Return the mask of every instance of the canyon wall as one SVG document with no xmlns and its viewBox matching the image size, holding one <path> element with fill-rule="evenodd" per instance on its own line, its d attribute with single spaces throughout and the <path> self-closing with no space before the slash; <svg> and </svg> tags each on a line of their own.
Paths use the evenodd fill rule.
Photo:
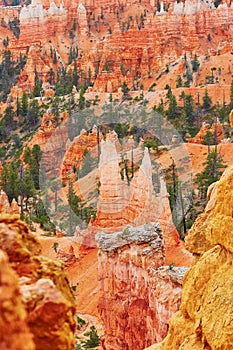
<svg viewBox="0 0 233 350">
<path fill-rule="evenodd" d="M 233 10 L 231 3 L 224 3 L 215 8 L 213 1 L 196 1 L 174 2 L 169 4 L 160 5 L 160 11 L 157 11 L 157 4 L 153 1 L 143 1 L 139 4 L 135 1 L 105 3 L 101 0 L 97 2 L 89 1 L 71 3 L 66 0 L 63 4 L 45 1 L 34 0 L 29 6 L 23 6 L 19 15 L 20 23 L 20 39 L 10 36 L 9 48 L 14 54 L 19 56 L 19 51 L 28 54 L 28 49 L 35 50 L 36 54 L 31 55 L 29 60 L 19 78 L 19 84 L 23 89 L 32 90 L 34 83 L 34 66 L 38 67 L 39 76 L 43 82 L 48 80 L 50 68 L 56 73 L 61 67 L 67 67 L 70 48 L 78 49 L 77 64 L 82 80 L 88 77 L 89 69 L 91 73 L 91 81 L 94 85 L 94 91 L 98 92 L 102 91 L 117 92 L 123 81 L 127 82 L 128 86 L 138 90 L 142 83 L 146 89 L 154 82 L 159 83 L 160 76 L 165 74 L 165 66 L 170 64 L 170 68 L 178 64 L 182 67 L 182 75 L 185 71 L 185 63 L 183 58 L 186 52 L 189 56 L 194 52 L 204 60 L 205 56 L 221 55 L 232 50 L 232 42 Z M 56 52 L 57 64 L 53 63 Z M 1 32 L 5 36 L 5 27 Z M 173 83 L 175 87 L 175 78 Z"/>
<path fill-rule="evenodd" d="M 208 196 L 209 201 L 207 205 L 204 213 L 200 215 L 189 232 L 186 242 L 187 247 L 194 255 L 193 263 L 190 269 L 186 274 L 183 285 L 182 298 L 180 309 L 170 320 L 168 335 L 162 343 L 151 346 L 148 350 L 172 350 L 231 349 L 233 341 L 233 332 L 231 327 L 233 320 L 232 294 L 233 276 L 232 264 L 233 256 L 233 242 L 232 238 L 233 226 L 233 220 L 232 216 L 233 208 L 233 167 L 229 167 L 224 173 L 218 182 L 211 185 L 209 189 Z"/>
<path fill-rule="evenodd" d="M 1 311 L 5 317 L 1 330 L 6 329 L 6 333 L 1 332 L 0 341 L 0 348 L 6 350 L 14 350 L 18 349 L 27 350 L 47 350 L 53 347 L 60 350 L 72 350 L 75 342 L 74 335 L 76 324 L 74 319 L 75 311 L 75 306 L 74 297 L 71 291 L 64 269 L 63 263 L 59 261 L 53 261 L 40 255 L 41 251 L 40 245 L 34 235 L 30 233 L 26 224 L 19 220 L 18 216 L 6 216 L 2 215 L 0 219 L 0 230 L 1 288 L 7 293 L 1 293 L 0 302 L 1 306 Z"/>
<path fill-rule="evenodd" d="M 127 226 L 122 232 L 112 233 L 113 234 L 98 233 L 96 237 L 99 249 L 98 262 L 98 270 L 100 285 L 100 296 L 98 309 L 104 324 L 105 333 L 104 340 L 104 349 L 110 350 L 133 350 L 131 349 L 140 350 L 149 345 L 155 341 L 160 341 L 166 335 L 168 326 L 168 319 L 179 308 L 183 275 L 186 270 L 184 267 L 168 267 L 163 266 L 165 259 L 165 250 L 163 236 L 159 223 L 150 223 L 139 227 Z"/>
</svg>

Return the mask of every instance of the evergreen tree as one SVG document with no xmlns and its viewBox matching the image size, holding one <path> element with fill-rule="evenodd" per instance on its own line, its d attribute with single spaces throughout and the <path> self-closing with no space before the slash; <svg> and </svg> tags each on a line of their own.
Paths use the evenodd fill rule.
<svg viewBox="0 0 233 350">
<path fill-rule="evenodd" d="M 83 346 L 85 349 L 94 348 L 100 345 L 100 339 L 97 333 L 95 326 L 91 326 L 90 329 L 90 331 L 85 333 L 84 335 L 87 336 L 89 336 L 89 339 L 85 342 Z"/>
<path fill-rule="evenodd" d="M 232 110 L 233 108 L 233 80 L 231 81 L 230 92 L 230 99 L 229 110 Z"/>
<path fill-rule="evenodd" d="M 128 87 L 126 82 L 124 81 L 121 86 L 121 89 L 123 93 L 123 97 L 127 97 L 128 95 L 128 93 L 130 89 Z"/>
<path fill-rule="evenodd" d="M 212 151 L 207 157 L 206 161 L 203 163 L 205 166 L 204 170 L 200 173 L 196 175 L 196 181 L 201 198 L 206 198 L 208 187 L 214 182 L 218 181 L 223 172 L 220 170 L 226 167 L 222 162 L 222 157 L 216 152 L 218 151 Z"/>
<path fill-rule="evenodd" d="M 196 53 L 195 52 L 194 58 L 191 62 L 192 64 L 192 68 L 193 72 L 197 72 L 200 65 L 199 61 L 198 61 Z"/>
<path fill-rule="evenodd" d="M 73 79 L 73 84 L 77 89 L 78 87 L 78 81 L 79 79 L 77 71 L 77 64 L 76 60 L 74 60 L 74 64 Z"/>
<path fill-rule="evenodd" d="M 15 113 L 13 108 L 10 104 L 5 110 L 4 115 L 4 121 L 6 126 L 11 126 L 13 122 L 13 117 L 14 119 Z"/>
<path fill-rule="evenodd" d="M 84 88 L 85 87 L 81 86 L 79 92 L 79 97 L 78 106 L 80 110 L 83 110 L 85 107 L 85 101 L 84 92 L 85 94 L 84 89 Z"/>
<path fill-rule="evenodd" d="M 17 200 L 19 195 L 19 179 L 18 177 L 19 169 L 18 165 L 14 162 L 13 161 L 10 165 L 9 172 L 9 177 L 7 181 L 5 189 L 4 189 L 7 195 L 10 202 L 11 203 L 14 198 Z"/>
<path fill-rule="evenodd" d="M 40 114 L 40 110 L 38 102 L 36 99 L 34 99 L 30 102 L 29 109 L 26 122 L 27 122 L 27 126 L 30 127 L 28 128 L 36 126 L 39 120 Z"/>
<path fill-rule="evenodd" d="M 19 192 L 24 200 L 25 197 L 26 199 L 26 210 L 28 210 L 28 202 L 29 198 L 33 197 L 35 192 L 34 184 L 32 178 L 31 173 L 29 169 L 27 169 L 23 172 L 21 180 L 20 178 L 19 181 Z"/>
<path fill-rule="evenodd" d="M 208 92 L 206 88 L 205 93 L 203 97 L 203 109 L 207 111 L 209 111 L 211 107 L 212 103 L 212 101 L 208 94 Z"/>
<path fill-rule="evenodd" d="M 21 107 L 22 115 L 25 116 L 27 115 L 28 111 L 28 96 L 26 92 L 24 90 L 21 103 Z"/>
<path fill-rule="evenodd" d="M 177 104 L 176 97 L 171 93 L 170 97 L 169 98 L 169 106 L 167 112 L 168 118 L 171 119 L 175 119 L 178 115 L 179 110 Z"/>
</svg>

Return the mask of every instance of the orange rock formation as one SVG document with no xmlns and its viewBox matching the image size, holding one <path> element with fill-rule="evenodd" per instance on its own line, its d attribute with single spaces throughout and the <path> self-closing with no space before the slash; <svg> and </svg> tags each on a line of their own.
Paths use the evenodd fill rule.
<svg viewBox="0 0 233 350">
<path fill-rule="evenodd" d="M 217 122 L 215 123 L 210 127 L 208 123 L 203 123 L 201 128 L 195 137 L 190 139 L 189 140 L 190 143 L 197 143 L 202 144 L 205 139 L 207 132 L 209 132 L 213 139 L 216 139 L 216 142 L 219 143 L 224 137 L 224 132 L 219 121 L 217 119 Z"/>
<path fill-rule="evenodd" d="M 18 281 L 18 277 L 14 271 L 10 266 L 7 255 L 0 249 L 0 286 L 1 290 L 0 299 L 0 306 L 1 310 L 0 325 L 1 330 L 0 339 L 0 348 L 3 350 L 14 350 L 18 349 L 27 350 L 35 350 L 35 345 L 33 341 L 33 336 L 26 322 L 26 318 L 27 314 L 25 310 L 25 306 L 23 304 L 21 295 L 19 289 Z"/>
<path fill-rule="evenodd" d="M 15 199 L 13 199 L 13 200 L 10 206 L 10 204 L 8 198 L 6 194 L 2 189 L 0 192 L 0 214 L 20 214 L 20 209 Z"/>
<path fill-rule="evenodd" d="M 148 350 L 155 350 L 212 349 L 231 349 L 233 341 L 233 334 L 231 325 L 233 321 L 232 317 L 233 313 L 232 306 L 232 286 L 233 280 L 232 261 L 233 247 L 232 243 L 233 221 L 232 215 L 233 207 L 233 167 L 229 167 L 224 173 L 220 181 L 210 186 L 208 195 L 209 201 L 204 213 L 200 215 L 189 232 L 187 239 L 187 247 L 195 256 L 192 266 L 185 276 L 184 280 L 181 305 L 179 311 L 170 319 L 169 333 L 162 343 L 151 346 Z"/>
<path fill-rule="evenodd" d="M 15 216 L 2 216 L 0 220 L 0 248 L 8 255 L 10 267 L 8 267 L 9 275 L 7 281 L 4 275 L 4 271 L 7 259 L 1 254 L 2 263 L 1 268 L 3 287 L 9 290 L 9 295 L 4 297 L 8 301 L 3 304 L 4 314 L 11 316 L 11 322 L 7 329 L 12 331 L 10 335 L 7 331 L 7 339 L 4 332 L 1 336 L 1 349 L 35 349 L 42 350 L 51 349 L 51 343 L 57 349 L 73 349 L 74 343 L 74 333 L 76 326 L 74 318 L 75 309 L 74 298 L 71 291 L 61 262 L 55 262 L 40 255 L 41 249 L 40 245 L 35 236 L 30 233 L 27 226 Z M 22 297 L 19 293 L 17 283 L 12 287 L 12 279 L 20 282 L 20 290 Z M 16 318 L 18 323 L 12 321 Z"/>
<path fill-rule="evenodd" d="M 165 183 L 162 178 L 160 182 L 160 193 L 156 195 L 153 188 L 152 181 L 152 172 L 150 156 L 147 147 L 144 151 L 144 154 L 140 168 L 134 175 L 133 179 L 129 183 L 125 177 L 121 179 L 119 163 L 121 160 L 116 150 L 117 136 L 113 131 L 106 136 L 106 141 L 102 140 L 101 145 L 101 153 L 99 167 L 99 180 L 101 185 L 99 191 L 99 197 L 97 207 L 96 219 L 91 226 L 95 228 L 96 232 L 101 230 L 107 233 L 123 229 L 128 223 L 137 226 L 147 222 L 156 221 L 160 222 L 165 238 L 165 244 L 167 251 L 166 258 L 168 263 L 174 261 L 178 264 L 183 264 L 189 260 L 189 256 L 183 248 L 173 222 Z M 179 255 L 184 258 L 183 262 L 179 259 Z"/>
<path fill-rule="evenodd" d="M 137 227 L 128 226 L 121 232 L 109 234 L 102 233 L 98 233 L 96 237 L 99 249 L 98 264 L 98 270 L 100 285 L 99 313 L 104 323 L 105 334 L 104 343 L 104 348 L 108 350 L 131 349 L 139 350 L 152 343 L 163 339 L 167 332 L 169 317 L 179 308 L 183 274 L 186 269 L 181 267 L 162 267 L 165 260 L 164 240 L 160 227 L 158 223 L 150 223 L 143 226 Z"/>
</svg>

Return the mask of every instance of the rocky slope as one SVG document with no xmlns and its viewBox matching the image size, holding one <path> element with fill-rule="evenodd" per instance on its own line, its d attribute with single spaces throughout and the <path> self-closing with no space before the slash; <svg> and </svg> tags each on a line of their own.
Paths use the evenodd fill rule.
<svg viewBox="0 0 233 350">
<path fill-rule="evenodd" d="M 147 350 L 172 349 L 176 350 L 201 349 L 231 349 L 233 338 L 233 334 L 231 325 L 232 321 L 232 266 L 233 250 L 232 241 L 233 221 L 232 217 L 233 203 L 232 199 L 233 183 L 233 167 L 229 167 L 224 173 L 220 181 L 210 186 L 208 195 L 209 201 L 204 213 L 199 216 L 189 233 L 186 242 L 187 247 L 194 255 L 193 263 L 190 269 L 185 276 L 183 287 L 182 298 L 180 309 L 170 321 L 170 323 L 168 335 L 162 343 L 152 346 Z"/>
<path fill-rule="evenodd" d="M 110 234 L 98 233 L 96 237 L 99 249 L 98 264 L 98 272 L 100 284 L 99 312 L 103 322 L 105 331 L 104 344 L 104 350 L 132 349 L 139 350 L 152 343 L 161 340 L 167 334 L 168 320 L 170 317 L 179 307 L 183 275 L 186 269 L 181 267 L 161 267 L 164 263 L 165 253 L 163 236 L 160 227 L 157 222 L 134 228 L 128 225 L 122 232 L 119 232 Z"/>
<path fill-rule="evenodd" d="M 74 343 L 74 333 L 76 326 L 74 318 L 75 310 L 75 306 L 74 299 L 65 274 L 63 265 L 60 261 L 55 262 L 40 255 L 41 251 L 41 247 L 35 236 L 30 233 L 26 225 L 15 216 L 2 216 L 0 220 L 0 248 L 5 252 L 1 254 L 1 283 L 3 290 L 10 291 L 7 295 L 1 292 L 1 302 L 5 316 L 4 327 L 7 327 L 7 334 L 1 331 L 1 349 L 36 349 L 40 350 L 50 349 L 52 344 L 57 349 L 73 349 Z M 6 274 L 9 270 L 9 274 L 6 280 Z"/>
</svg>

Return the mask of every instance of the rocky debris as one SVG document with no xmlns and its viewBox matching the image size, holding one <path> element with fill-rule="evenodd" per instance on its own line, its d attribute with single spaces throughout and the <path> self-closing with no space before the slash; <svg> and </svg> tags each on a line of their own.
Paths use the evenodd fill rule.
<svg viewBox="0 0 233 350">
<path fill-rule="evenodd" d="M 180 309 L 171 319 L 168 334 L 162 343 L 156 344 L 148 348 L 148 350 L 165 350 L 218 349 L 231 349 L 233 341 L 233 333 L 231 325 L 233 321 L 232 286 L 233 282 L 233 269 L 232 265 L 233 253 L 232 237 L 233 227 L 233 220 L 232 216 L 233 208 L 233 167 L 229 167 L 224 173 L 219 181 L 211 186 L 209 193 L 209 200 L 204 213 L 199 216 L 190 231 L 186 239 L 188 248 L 195 256 L 192 266 L 185 276 L 183 285 L 182 298 Z"/>
<path fill-rule="evenodd" d="M 74 332 L 76 328 L 76 324 L 74 319 L 75 311 L 75 306 L 74 297 L 70 288 L 64 269 L 64 264 L 59 261 L 53 261 L 40 255 L 41 253 L 41 247 L 35 236 L 29 230 L 26 224 L 19 220 L 18 216 L 2 216 L 0 219 L 0 248 L 8 255 L 10 268 L 15 271 L 16 280 L 20 277 L 20 289 L 22 293 L 22 301 L 19 295 L 19 298 L 24 305 L 26 310 L 25 315 L 25 320 L 34 339 L 35 347 L 28 345 L 28 347 L 15 347 L 14 350 L 19 349 L 27 349 L 46 350 L 51 349 L 51 343 L 57 349 L 64 350 L 62 349 L 72 350 L 74 345 Z M 14 302 L 12 307 L 9 305 L 12 316 L 20 313 L 24 316 L 16 302 Z"/>
</svg>

